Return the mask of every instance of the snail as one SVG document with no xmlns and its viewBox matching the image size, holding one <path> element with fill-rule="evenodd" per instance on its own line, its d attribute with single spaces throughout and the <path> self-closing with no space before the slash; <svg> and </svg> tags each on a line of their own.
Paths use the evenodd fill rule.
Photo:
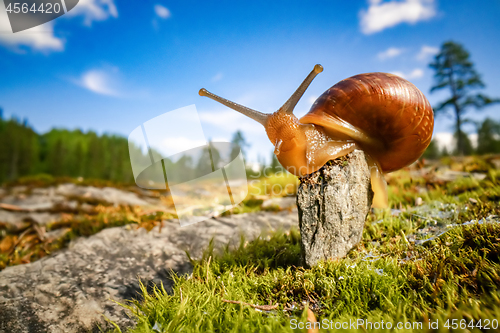
<svg viewBox="0 0 500 333">
<path fill-rule="evenodd" d="M 329 161 L 347 154 L 358 148 L 365 152 L 371 175 L 371 184 L 374 192 L 373 207 L 382 208 L 387 207 L 387 187 L 384 174 L 400 169 L 416 161 L 423 153 L 431 141 L 434 123 L 431 105 L 421 91 L 410 82 L 396 75 L 378 72 L 355 75 L 339 82 L 326 91 L 316 100 L 307 114 L 299 120 L 292 111 L 316 75 L 324 70 L 318 63 L 298 88 L 279 110 L 271 114 L 265 114 L 230 101 L 215 95 L 203 88 L 198 92 L 202 96 L 206 96 L 255 120 L 263 125 L 270 140 L 275 146 L 275 153 L 280 163 L 291 173 L 300 177 L 316 171 Z"/>
</svg>

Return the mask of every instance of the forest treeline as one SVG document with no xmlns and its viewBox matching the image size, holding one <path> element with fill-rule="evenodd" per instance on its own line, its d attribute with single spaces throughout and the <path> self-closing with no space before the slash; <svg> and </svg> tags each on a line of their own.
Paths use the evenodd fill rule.
<svg viewBox="0 0 500 333">
<path fill-rule="evenodd" d="M 127 138 L 115 135 L 99 135 L 91 131 L 85 133 L 80 130 L 53 129 L 45 134 L 38 134 L 28 125 L 26 120 L 22 122 L 14 118 L 4 119 L 0 116 L 0 183 L 16 179 L 20 177 L 44 173 L 54 176 L 60 176 L 79 177 L 110 180 L 120 182 L 133 182 L 133 177 L 129 157 Z"/>
<path fill-rule="evenodd" d="M 14 117 L 10 119 L 4 119 L 0 108 L 0 184 L 26 176 L 46 174 L 56 177 L 65 177 L 107 180 L 124 183 L 133 183 L 134 179 L 130 160 L 128 139 L 122 136 L 105 134 L 99 135 L 92 131 L 84 132 L 80 130 L 53 129 L 47 133 L 39 134 L 32 129 L 26 121 L 20 121 Z M 180 169 L 185 177 L 204 174 L 206 170 L 205 155 L 201 155 L 197 160 L 186 155 L 174 163 L 165 158 L 166 165 L 173 166 Z M 233 159 L 239 152 L 240 146 L 244 154 L 244 148 L 248 146 L 241 131 L 237 131 L 232 138 L 230 155 Z M 138 147 L 132 146 L 135 151 L 134 156 L 142 156 L 149 161 L 149 155 L 145 155 Z M 215 160 L 214 149 L 210 158 Z"/>
<path fill-rule="evenodd" d="M 461 131 L 454 134 L 454 138 L 455 142 L 454 146 L 457 147 L 456 142 L 459 134 L 462 144 L 462 149 L 463 155 L 475 155 L 496 154 L 500 153 L 500 122 L 487 117 L 486 119 L 481 122 L 476 123 L 477 133 L 477 144 L 473 145 L 468 135 Z M 436 140 L 433 139 L 423 156 L 424 158 L 435 159 L 444 156 L 457 155 L 461 154 L 456 147 L 453 151 L 448 151 L 446 148 L 440 149 Z"/>
<path fill-rule="evenodd" d="M 15 118 L 3 119 L 0 112 L 0 183 L 17 179 L 20 177 L 39 174 L 47 174 L 57 177 L 62 176 L 109 180 L 119 182 L 134 182 L 129 156 L 128 138 L 120 136 L 107 134 L 99 135 L 92 131 L 84 132 L 78 130 L 53 129 L 45 134 L 39 134 L 32 129 L 26 121 L 20 121 Z M 500 153 L 500 122 L 487 118 L 478 127 L 478 145 L 474 148 L 467 136 L 463 134 L 464 147 L 467 155 L 478 154 Z M 441 156 L 458 154 L 456 151 L 439 150 L 434 140 L 424 154 L 426 158 L 437 158 Z M 248 146 L 242 133 L 238 131 L 233 135 L 232 144 L 244 148 Z M 279 163 L 272 153 L 271 170 L 281 170 Z M 187 162 L 182 160 L 177 163 Z"/>
</svg>

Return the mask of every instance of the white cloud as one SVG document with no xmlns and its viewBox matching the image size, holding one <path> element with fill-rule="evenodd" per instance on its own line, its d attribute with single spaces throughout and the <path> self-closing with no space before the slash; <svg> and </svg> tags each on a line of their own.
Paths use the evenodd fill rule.
<svg viewBox="0 0 500 333">
<path fill-rule="evenodd" d="M 179 137 L 175 136 L 177 137 L 173 137 L 165 138 L 162 142 L 162 151 L 169 152 L 165 155 L 169 155 L 173 152 L 186 151 L 195 147 L 206 145 L 208 141 L 199 139 L 198 140 L 186 137 Z"/>
<path fill-rule="evenodd" d="M 163 19 L 166 19 L 170 17 L 171 15 L 171 13 L 168 8 L 165 7 L 159 4 L 156 4 L 154 7 L 155 12 L 157 16 Z"/>
<path fill-rule="evenodd" d="M 115 68 L 111 68 L 110 70 L 94 69 L 86 72 L 75 82 L 82 87 L 96 93 L 104 95 L 113 96 L 119 96 L 120 94 L 117 88 L 117 84 L 116 75 L 119 69 Z"/>
<path fill-rule="evenodd" d="M 417 55 L 416 58 L 419 60 L 426 60 L 429 55 L 434 55 L 438 53 L 439 52 L 439 48 L 425 45 L 423 45 L 420 51 Z"/>
<path fill-rule="evenodd" d="M 449 153 L 455 150 L 456 146 L 456 140 L 452 132 L 439 132 L 438 133 L 434 133 L 433 138 L 437 143 L 439 150 L 443 150 L 443 148 L 447 148 L 446 149 Z M 478 135 L 475 133 L 471 133 L 473 134 L 468 134 L 468 137 L 471 142 L 471 144 L 473 148 L 477 148 L 478 139 Z"/>
<path fill-rule="evenodd" d="M 223 74 L 220 72 L 218 73 L 212 77 L 211 81 L 213 82 L 217 82 L 221 80 L 223 78 Z"/>
<path fill-rule="evenodd" d="M 372 34 L 405 22 L 412 24 L 424 20 L 431 18 L 436 15 L 435 5 L 434 0 L 411 0 L 395 1 L 369 0 L 369 8 L 360 12 L 360 20 L 361 29 L 364 34 Z"/>
<path fill-rule="evenodd" d="M 84 24 L 90 27 L 93 21 L 102 21 L 106 20 L 111 16 L 117 19 L 118 13 L 114 0 L 80 0 L 76 6 L 66 14 L 68 17 L 83 16 L 84 18 Z"/>
<path fill-rule="evenodd" d="M 473 134 L 468 134 L 468 137 L 470 141 L 473 148 L 476 149 L 478 145 L 478 134 L 476 133 L 471 133 Z"/>
<path fill-rule="evenodd" d="M 200 112 L 199 116 L 202 122 L 218 127 L 224 130 L 229 132 L 233 132 L 238 129 L 242 129 L 246 132 L 262 133 L 263 129 L 263 126 L 257 122 L 233 110 L 224 110 L 222 111 L 216 111 Z"/>
<path fill-rule="evenodd" d="M 23 50 L 19 47 L 24 46 L 44 52 L 53 51 L 62 51 L 64 48 L 64 41 L 54 35 L 53 26 L 53 20 L 42 25 L 37 26 L 30 29 L 14 33 L 13 34 L 4 5 L 0 5 L 0 44 L 1 44 L 17 52 L 23 52 Z"/>
<path fill-rule="evenodd" d="M 377 55 L 380 60 L 383 60 L 396 57 L 400 55 L 400 54 L 405 50 L 401 48 L 391 47 L 386 50 L 382 52 L 378 53 L 378 55 Z"/>
<path fill-rule="evenodd" d="M 452 152 L 455 147 L 454 138 L 452 133 L 448 132 L 441 132 L 437 133 L 434 133 L 433 137 L 436 141 L 439 149 L 442 150 L 444 149 L 442 148 L 446 148 L 448 152 Z"/>
<path fill-rule="evenodd" d="M 24 46 L 36 50 L 44 52 L 55 51 L 64 51 L 64 40 L 55 36 L 54 31 L 54 21 L 50 21 L 46 23 L 17 33 L 13 33 L 5 10 L 5 6 L 0 5 L 0 44 L 17 52 L 23 52 L 22 47 Z M 118 17 L 118 12 L 113 0 L 80 0 L 76 6 L 62 17 L 72 17 L 83 16 L 85 25 L 90 26 L 93 21 L 102 21 L 112 17 Z"/>
<path fill-rule="evenodd" d="M 421 78 L 424 74 L 423 70 L 419 68 L 415 68 L 415 69 L 408 73 L 404 73 L 399 71 L 396 71 L 392 72 L 392 74 L 397 75 L 408 80 Z"/>
<path fill-rule="evenodd" d="M 318 96 L 310 96 L 307 100 L 311 105 L 317 100 Z"/>
<path fill-rule="evenodd" d="M 107 65 L 105 66 L 91 69 L 85 72 L 79 78 L 69 78 L 68 81 L 88 90 L 98 94 L 115 97 L 131 99 L 140 98 L 147 98 L 151 96 L 149 91 L 136 86 L 123 75 L 118 68 L 114 66 Z"/>
</svg>

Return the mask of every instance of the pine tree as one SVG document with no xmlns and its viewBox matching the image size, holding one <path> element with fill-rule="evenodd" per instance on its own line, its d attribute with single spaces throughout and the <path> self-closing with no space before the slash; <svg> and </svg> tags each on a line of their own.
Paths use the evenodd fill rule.
<svg viewBox="0 0 500 333">
<path fill-rule="evenodd" d="M 239 130 L 235 132 L 231 141 L 231 151 L 230 155 L 232 160 L 237 157 L 240 151 L 240 148 L 244 158 L 246 158 L 246 148 L 250 146 L 249 145 L 246 141 L 244 137 L 242 132 Z"/>
<path fill-rule="evenodd" d="M 473 92 L 474 90 L 482 88 L 485 86 L 471 61 L 469 52 L 461 45 L 452 41 L 448 41 L 443 44 L 440 51 L 435 57 L 434 61 L 429 66 L 435 70 L 434 78 L 435 83 L 430 92 L 432 92 L 443 89 L 449 89 L 451 96 L 446 100 L 437 105 L 434 109 L 435 114 L 452 109 L 455 117 L 455 136 L 457 139 L 457 152 L 460 156 L 466 153 L 466 149 L 465 134 L 463 133 L 462 126 L 464 122 L 464 116 L 471 108 L 480 109 L 495 102 L 499 102 L 500 100 L 491 98 L 482 94 Z"/>
<path fill-rule="evenodd" d="M 282 166 L 278 160 L 275 154 L 274 153 L 274 149 L 271 154 L 271 161 L 270 168 L 273 173 L 276 173 L 280 171 L 282 172 L 283 171 L 283 167 Z"/>
<path fill-rule="evenodd" d="M 435 159 L 439 158 L 440 154 L 438 145 L 436 140 L 434 139 L 432 139 L 429 145 L 422 156 L 423 158 L 430 159 Z"/>
</svg>

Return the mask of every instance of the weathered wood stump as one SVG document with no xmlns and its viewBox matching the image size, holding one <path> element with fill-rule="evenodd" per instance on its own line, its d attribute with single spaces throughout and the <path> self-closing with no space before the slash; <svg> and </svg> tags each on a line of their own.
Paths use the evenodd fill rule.
<svg viewBox="0 0 500 333">
<path fill-rule="evenodd" d="M 297 198 L 301 239 L 303 264 L 308 267 L 314 266 L 318 261 L 344 257 L 361 239 L 365 220 L 372 203 L 373 195 L 370 179 L 370 171 L 362 150 L 356 150 L 342 158 L 328 162 L 324 167 L 313 173 L 301 178 Z"/>
</svg>

